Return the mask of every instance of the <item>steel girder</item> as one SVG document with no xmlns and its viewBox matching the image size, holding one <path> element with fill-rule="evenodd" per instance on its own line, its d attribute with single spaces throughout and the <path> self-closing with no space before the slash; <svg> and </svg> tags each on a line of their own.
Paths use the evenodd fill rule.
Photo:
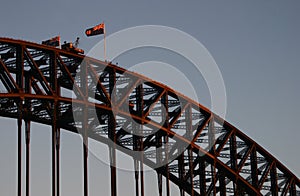
<svg viewBox="0 0 300 196">
<path fill-rule="evenodd" d="M 4 38 L 0 38 L 0 79 L 1 83 L 0 104 L 0 115 L 18 119 L 18 156 L 22 157 L 20 144 L 22 122 L 25 121 L 26 139 L 26 166 L 29 165 L 30 122 L 34 121 L 52 126 L 52 195 L 59 195 L 59 158 L 60 128 L 81 134 L 84 142 L 84 194 L 88 195 L 87 167 L 88 143 L 89 138 L 108 144 L 111 164 L 111 195 L 117 195 L 116 172 L 116 149 L 124 152 L 133 157 L 136 170 L 136 192 L 143 194 L 144 185 L 143 180 L 143 163 L 157 170 L 159 195 L 162 195 L 162 176 L 165 176 L 167 196 L 169 193 L 169 180 L 176 184 L 180 190 L 181 194 L 202 195 L 300 195 L 300 180 L 267 151 L 236 128 L 200 104 L 193 101 L 181 94 L 159 83 L 111 64 L 80 55 L 70 53 L 56 48 L 23 41 Z M 18 162 L 18 191 L 21 196 L 21 158 Z M 26 195 L 29 195 L 29 167 L 26 167 Z M 138 181 L 140 177 L 140 189 Z"/>
</svg>

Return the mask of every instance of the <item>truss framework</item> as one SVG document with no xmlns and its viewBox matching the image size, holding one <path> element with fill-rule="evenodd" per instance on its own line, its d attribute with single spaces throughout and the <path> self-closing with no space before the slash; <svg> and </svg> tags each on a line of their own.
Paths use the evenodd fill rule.
<svg viewBox="0 0 300 196">
<path fill-rule="evenodd" d="M 30 122 L 32 121 L 52 126 L 52 196 L 59 195 L 60 189 L 59 175 L 60 143 L 60 128 L 82 134 L 83 139 L 84 175 L 84 195 L 88 196 L 88 178 L 87 174 L 88 138 L 108 144 L 111 167 L 111 195 L 117 195 L 116 172 L 116 150 L 122 151 L 133 157 L 134 161 L 136 185 L 136 195 L 144 195 L 143 166 L 145 164 L 156 170 L 159 195 L 162 195 L 163 177 L 165 178 L 166 194 L 170 195 L 169 180 L 176 184 L 180 190 L 181 195 L 238 195 L 300 195 L 300 180 L 291 172 L 263 148 L 239 130 L 210 111 L 206 108 L 175 91 L 159 83 L 111 64 L 51 47 L 12 39 L 0 38 L 0 115 L 18 119 L 18 195 L 21 196 L 21 175 L 22 171 L 21 162 L 22 151 L 21 140 L 21 125 L 25 123 L 26 149 L 26 195 L 29 195 L 30 135 Z"/>
</svg>

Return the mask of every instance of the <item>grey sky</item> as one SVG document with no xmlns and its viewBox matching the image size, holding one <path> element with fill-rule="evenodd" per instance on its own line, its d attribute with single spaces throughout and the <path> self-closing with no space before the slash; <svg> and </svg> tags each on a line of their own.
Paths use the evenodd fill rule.
<svg viewBox="0 0 300 196">
<path fill-rule="evenodd" d="M 230 1 L 140 1 L 92 1 L 64 0 L 60 1 L 13 0 L 0 2 L 0 36 L 39 42 L 53 36 L 60 35 L 63 40 L 74 41 L 77 36 L 81 37 L 80 47 L 87 51 L 93 47 L 95 43 L 103 38 L 100 36 L 87 38 L 83 35 L 85 29 L 105 20 L 107 35 L 122 29 L 139 25 L 164 25 L 179 29 L 191 35 L 204 44 L 219 65 L 225 83 L 227 95 L 227 112 L 226 119 L 261 145 L 282 162 L 299 177 L 300 173 L 299 143 L 300 133 L 298 124 L 300 119 L 300 92 L 299 88 L 300 80 L 300 11 L 300 1 L 293 0 L 285 1 Z M 47 190 L 44 195 L 48 195 L 50 169 L 50 144 L 48 128 L 44 126 L 36 126 L 33 136 L 33 146 L 40 146 L 36 149 L 32 148 L 32 158 L 38 162 L 32 164 L 34 184 L 40 184 L 40 188 L 32 189 L 32 195 L 39 195 L 41 190 Z M 80 137 L 64 132 L 63 151 L 66 155 L 63 159 L 63 168 L 67 177 L 62 179 L 63 191 L 66 195 L 80 195 L 77 188 L 81 186 L 81 172 L 73 172 L 80 169 L 81 159 L 76 154 L 81 154 Z M 15 176 L 8 171 L 14 171 L 15 161 L 15 125 L 14 121 L 1 120 L 1 124 L 6 124 L 4 133 L 0 138 L 0 153 L 5 155 L 1 157 L 0 166 L 0 190 L 4 190 L 8 195 L 15 192 Z M 157 60 L 161 59 L 173 63 L 177 63 L 173 60 L 162 57 L 150 50 L 130 52 L 117 60 L 122 64 L 139 61 L 134 59 L 142 56 L 146 59 Z M 102 165 L 91 157 L 91 167 L 100 173 L 104 172 L 108 179 L 97 177 L 95 171 L 90 178 L 100 181 L 109 185 L 109 176 L 105 169 L 101 170 Z M 204 105 L 209 105 L 207 93 L 203 99 Z M 95 196 L 98 189 L 96 188 L 90 194 Z M 126 174 L 121 174 L 122 180 L 126 180 Z M 199 89 L 204 88 L 199 81 Z M 73 165 L 73 167 L 67 166 L 67 162 Z M 47 149 L 45 154 L 41 149 Z"/>
</svg>

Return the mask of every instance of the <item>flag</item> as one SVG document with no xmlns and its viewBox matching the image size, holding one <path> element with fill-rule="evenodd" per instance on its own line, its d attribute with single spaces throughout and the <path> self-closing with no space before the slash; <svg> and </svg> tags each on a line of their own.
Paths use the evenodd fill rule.
<svg viewBox="0 0 300 196">
<path fill-rule="evenodd" d="M 104 23 L 102 23 L 86 30 L 85 33 L 88 37 L 91 36 L 97 35 L 104 34 Z"/>
<path fill-rule="evenodd" d="M 42 45 L 43 44 L 50 46 L 54 46 L 55 47 L 60 46 L 60 36 L 57 36 L 55 37 L 45 41 L 42 41 Z"/>
</svg>

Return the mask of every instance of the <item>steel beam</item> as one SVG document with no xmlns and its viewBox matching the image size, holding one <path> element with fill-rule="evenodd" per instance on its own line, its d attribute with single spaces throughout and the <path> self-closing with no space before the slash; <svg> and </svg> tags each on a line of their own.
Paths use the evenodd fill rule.
<svg viewBox="0 0 300 196">
<path fill-rule="evenodd" d="M 189 170 L 188 177 L 190 182 L 191 196 L 194 196 L 194 175 L 193 158 L 193 152 L 191 148 L 189 146 L 188 148 L 188 162 Z M 192 115 L 192 110 L 191 105 L 189 105 L 186 110 L 185 112 L 186 130 L 186 134 L 188 138 L 188 139 L 192 140 L 194 136 L 193 133 Z"/>
<path fill-rule="evenodd" d="M 19 105 L 18 110 L 19 110 L 18 125 L 18 159 L 17 157 L 18 163 L 18 196 L 21 196 L 22 194 L 22 111 L 22 106 L 21 101 L 19 101 Z"/>
<path fill-rule="evenodd" d="M 165 162 L 166 162 L 165 166 L 164 166 L 167 172 L 167 175 L 165 176 L 166 180 L 165 179 L 166 192 L 167 196 L 170 196 L 170 179 L 169 172 L 170 174 L 169 167 L 169 148 L 168 143 L 169 145 L 168 136 L 166 135 L 164 136 L 163 136 L 165 148 Z M 165 121 L 163 125 L 165 127 L 168 129 L 170 129 L 169 124 L 169 112 L 168 97 L 168 93 L 166 92 L 162 95 L 161 102 L 162 106 L 165 110 L 167 112 L 162 112 L 162 119 L 166 119 L 163 121 Z"/>
<path fill-rule="evenodd" d="M 84 60 L 80 66 L 80 72 L 77 77 L 79 76 L 80 78 L 80 83 L 81 91 L 83 94 L 83 100 L 85 104 L 83 108 L 82 109 L 82 113 L 83 115 L 81 121 L 82 119 L 82 129 L 83 149 L 83 166 L 84 166 L 83 170 L 83 174 L 84 180 L 83 179 L 84 185 L 84 196 L 88 196 L 88 95 L 89 88 L 88 85 L 88 66 Z"/>
<path fill-rule="evenodd" d="M 17 103 L 18 107 L 18 196 L 21 196 L 22 194 L 22 128 L 23 108 L 23 99 L 21 98 L 22 99 L 18 99 Z M 24 80 L 23 82 L 24 76 L 24 49 L 22 45 L 18 45 L 16 51 L 16 65 L 17 71 L 16 78 L 16 82 L 19 87 L 19 93 L 23 94 Z"/>
<path fill-rule="evenodd" d="M 56 139 L 56 170 L 57 182 L 56 187 L 57 185 L 57 196 L 61 195 L 60 194 L 60 128 L 57 128 Z"/>
<path fill-rule="evenodd" d="M 136 128 L 136 132 L 138 133 L 137 140 L 138 138 L 138 150 L 140 154 L 140 159 L 139 164 L 140 164 L 139 168 L 140 172 L 140 184 L 141 196 L 144 196 L 144 173 L 143 168 L 144 162 L 143 164 L 144 157 L 143 136 L 143 120 L 142 122 L 138 122 L 138 124 Z M 139 116 L 143 119 L 145 119 L 144 112 L 143 107 L 144 109 L 144 97 L 143 99 L 144 93 L 143 88 L 143 84 L 139 84 L 136 88 L 136 107 L 138 115 Z"/>
<path fill-rule="evenodd" d="M 56 172 L 56 151 L 57 127 L 57 117 L 56 119 L 57 110 L 56 103 L 53 103 L 53 111 L 52 128 L 52 142 L 51 146 L 52 158 L 52 192 L 52 196 L 56 196 L 57 191 L 56 188 L 56 177 L 57 179 Z"/>
<path fill-rule="evenodd" d="M 26 161 L 26 194 L 24 195 L 29 196 L 30 196 L 30 121 L 25 121 L 25 126 L 26 148 L 25 146 L 26 150 L 26 159 L 25 157 Z"/>
<path fill-rule="evenodd" d="M 25 131 L 26 155 L 25 161 L 26 163 L 26 194 L 24 195 L 29 196 L 30 194 L 30 124 L 31 124 L 30 120 L 25 120 Z M 30 77 L 26 77 L 25 80 L 25 92 L 27 93 L 31 93 L 31 79 Z M 25 100 L 24 109 L 23 107 L 24 114 L 27 118 L 28 114 L 28 110 L 29 112 L 31 109 L 31 105 L 30 100 Z"/>
<path fill-rule="evenodd" d="M 115 116 L 113 112 L 111 112 L 110 114 L 109 112 L 108 123 L 108 136 L 112 143 L 109 147 L 110 170 L 111 184 L 111 196 L 117 196 L 117 192 L 116 167 L 116 145 L 115 147 L 116 139 L 116 121 Z M 111 105 L 116 104 L 116 91 L 115 87 L 116 81 L 116 73 L 114 69 L 110 69 L 109 72 L 109 92 L 111 103 L 110 107 L 114 107 Z"/>
</svg>

